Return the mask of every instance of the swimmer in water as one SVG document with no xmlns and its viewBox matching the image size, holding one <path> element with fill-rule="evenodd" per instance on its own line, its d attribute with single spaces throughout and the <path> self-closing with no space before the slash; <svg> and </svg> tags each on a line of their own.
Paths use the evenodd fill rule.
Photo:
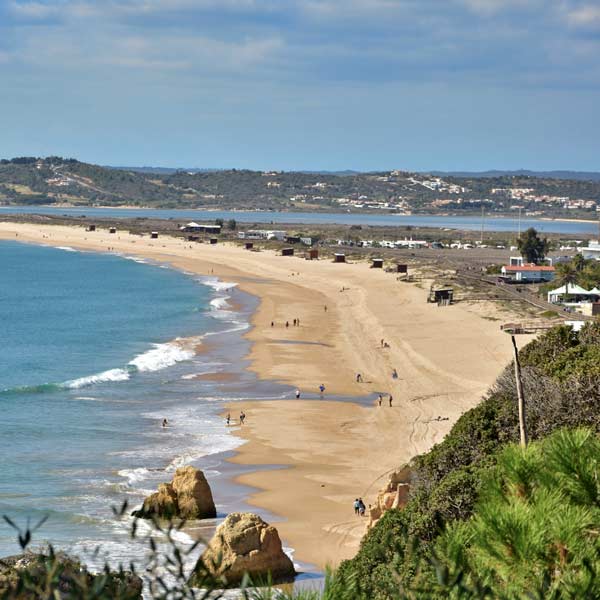
<svg viewBox="0 0 600 600">
<path fill-rule="evenodd" d="M 168 421 L 165 417 L 162 421 L 162 427 L 165 428 L 168 426 Z"/>
</svg>

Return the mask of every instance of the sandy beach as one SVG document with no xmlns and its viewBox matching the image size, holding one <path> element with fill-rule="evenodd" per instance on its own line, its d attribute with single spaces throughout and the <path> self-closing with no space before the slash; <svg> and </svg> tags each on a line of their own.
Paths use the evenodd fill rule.
<svg viewBox="0 0 600 600">
<path fill-rule="evenodd" d="M 282 519 L 277 524 L 285 544 L 295 549 L 295 558 L 321 566 L 334 565 L 354 554 L 364 530 L 364 521 L 353 515 L 352 502 L 358 495 L 371 502 L 387 473 L 442 439 L 459 415 L 476 404 L 511 357 L 510 339 L 500 331 L 499 322 L 481 318 L 486 309 L 472 310 L 466 303 L 444 308 L 426 302 L 428 284 L 420 286 L 399 281 L 394 274 L 371 268 L 366 263 L 336 264 L 328 260 L 306 261 L 297 257 L 282 257 L 270 251 L 250 252 L 232 244 L 194 244 L 165 236 L 155 240 L 121 231 L 111 235 L 104 229 L 89 233 L 79 227 L 0 223 L 0 239 L 133 255 L 168 263 L 186 272 L 211 275 L 236 284 L 261 300 L 247 336 L 251 341 L 250 368 L 264 379 L 282 382 L 300 390 L 301 400 L 272 401 L 230 406 L 233 415 L 243 407 L 248 419 L 239 434 L 248 440 L 233 460 L 246 464 L 284 465 L 290 467 L 242 475 L 241 481 L 258 489 L 249 502 L 272 511 Z M 339 400 L 339 398 L 362 398 L 362 404 Z M 382 407 L 377 406 L 377 394 L 386 394 Z M 326 387 L 322 400 L 317 398 L 320 383 Z M 389 407 L 388 394 L 393 395 L 393 406 Z M 356 383 L 357 372 L 364 382 Z"/>
</svg>

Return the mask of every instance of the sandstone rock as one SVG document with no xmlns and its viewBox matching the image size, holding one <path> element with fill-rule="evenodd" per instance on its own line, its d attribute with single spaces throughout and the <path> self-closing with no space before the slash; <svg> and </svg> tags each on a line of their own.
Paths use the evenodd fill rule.
<svg viewBox="0 0 600 600">
<path fill-rule="evenodd" d="M 257 515 L 250 513 L 231 513 L 217 529 L 215 534 L 200 558 L 190 579 L 190 585 L 201 585 L 203 577 L 207 573 L 218 580 L 225 587 L 233 587 L 240 583 L 247 572 L 254 582 L 270 579 L 272 583 L 280 583 L 293 580 L 295 573 L 293 563 L 283 551 L 281 542 L 277 530 L 265 522 Z"/>
<path fill-rule="evenodd" d="M 157 492 L 146 498 L 141 509 L 133 512 L 132 515 L 139 518 L 174 518 L 193 519 L 212 518 L 216 517 L 216 510 L 209 485 L 202 471 L 191 466 L 177 469 L 172 482 L 160 484 Z"/>
<path fill-rule="evenodd" d="M 387 485 L 379 491 L 375 505 L 370 507 L 369 516 L 368 529 L 374 526 L 387 510 L 394 509 L 403 508 L 407 503 L 409 499 L 410 487 L 412 472 L 411 468 L 407 465 L 389 475 Z"/>
<path fill-rule="evenodd" d="M 122 600 L 142 600 L 142 580 L 136 575 L 130 572 L 117 573 L 112 572 L 95 575 L 88 572 L 85 566 L 63 553 L 57 553 L 53 555 L 29 552 L 0 559 L 0 597 L 22 600 L 37 600 L 39 596 L 37 592 L 20 589 L 19 582 L 24 578 L 47 591 L 50 597 L 60 599 L 86 597 L 100 593 L 105 597 L 118 598 Z M 94 588 L 95 594 L 91 594 Z"/>
<path fill-rule="evenodd" d="M 208 483 L 202 471 L 190 466 L 177 469 L 171 486 L 175 492 L 179 509 L 179 517 L 188 519 L 207 518 L 212 518 L 216 517 L 216 511 L 211 491 Z"/>
</svg>

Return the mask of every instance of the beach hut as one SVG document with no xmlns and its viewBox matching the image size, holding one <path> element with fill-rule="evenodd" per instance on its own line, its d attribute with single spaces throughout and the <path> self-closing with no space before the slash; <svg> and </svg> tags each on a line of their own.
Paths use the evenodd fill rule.
<svg viewBox="0 0 600 600">
<path fill-rule="evenodd" d="M 252 250 L 254 247 L 254 243 L 252 242 L 246 242 L 245 245 L 245 249 L 248 250 Z"/>
<path fill-rule="evenodd" d="M 375 268 L 382 269 L 383 267 L 383 262 L 384 262 L 382 258 L 374 258 L 373 260 L 372 258 L 372 263 L 371 268 Z"/>
<path fill-rule="evenodd" d="M 86 231 L 90 232 L 94 232 L 96 230 L 96 226 L 92 224 L 87 226 Z"/>
<path fill-rule="evenodd" d="M 345 263 L 346 261 L 346 257 L 344 253 L 335 253 L 334 256 L 334 262 L 337 263 Z"/>
<path fill-rule="evenodd" d="M 210 238 L 210 244 L 212 245 L 216 245 L 218 241 L 218 239 L 216 238 Z"/>
<path fill-rule="evenodd" d="M 109 229 L 109 233 L 112 234 L 116 234 L 116 228 L 114 227 L 110 227 Z"/>
<path fill-rule="evenodd" d="M 397 271 L 397 273 L 400 273 L 407 274 L 408 270 L 408 265 L 404 264 L 398 264 L 396 265 Z"/>
<path fill-rule="evenodd" d="M 157 239 L 158 237 L 158 232 L 154 231 L 152 231 L 150 235 L 151 239 Z"/>
<path fill-rule="evenodd" d="M 307 260 L 317 260 L 319 256 L 319 254 L 318 249 L 310 249 L 305 254 L 306 261 Z"/>
<path fill-rule="evenodd" d="M 281 255 L 284 256 L 293 256 L 294 254 L 294 248 L 290 247 L 286 247 L 281 250 Z"/>
<path fill-rule="evenodd" d="M 452 303 L 453 299 L 453 288 L 448 286 L 434 286 L 432 285 L 430 289 L 429 295 L 426 301 L 432 303 L 437 303 L 438 306 L 443 305 L 448 305 Z"/>
</svg>

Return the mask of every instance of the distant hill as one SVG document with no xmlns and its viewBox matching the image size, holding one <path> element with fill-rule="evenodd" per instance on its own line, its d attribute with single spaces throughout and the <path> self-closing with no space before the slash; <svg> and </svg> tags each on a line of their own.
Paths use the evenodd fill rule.
<svg viewBox="0 0 600 600">
<path fill-rule="evenodd" d="M 157 167 L 107 167 L 81 162 L 75 159 L 53 156 L 44 158 L 26 157 L 0 160 L 0 204 L 53 204 L 127 206 L 171 208 L 234 209 L 288 211 L 377 211 L 381 213 L 461 214 L 478 213 L 483 209 L 489 214 L 512 214 L 519 208 L 534 216 L 596 218 L 596 206 L 600 204 L 600 174 L 564 173 L 569 178 L 560 178 L 558 172 L 537 175 L 528 171 L 438 175 L 397 171 L 359 173 L 354 171 L 328 172 L 308 172 L 254 171 L 243 169 L 176 169 Z"/>
<path fill-rule="evenodd" d="M 518 177 L 530 177 L 552 179 L 592 181 L 600 181 L 600 172 L 561 171 L 534 171 L 521 169 L 512 171 L 492 170 L 479 172 L 457 171 L 428 171 L 429 174 L 442 177 L 449 176 L 455 177 L 476 178 Z"/>
</svg>

